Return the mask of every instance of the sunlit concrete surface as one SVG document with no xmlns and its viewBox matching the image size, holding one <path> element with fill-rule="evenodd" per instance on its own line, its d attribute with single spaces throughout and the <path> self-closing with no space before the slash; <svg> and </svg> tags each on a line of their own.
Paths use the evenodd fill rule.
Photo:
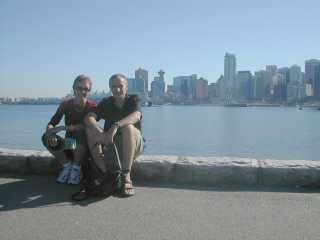
<svg viewBox="0 0 320 240">
<path fill-rule="evenodd" d="M 74 204 L 69 200 L 72 193 L 77 190 L 77 187 L 56 184 L 53 176 L 26 175 L 13 176 L 3 175 L 0 179 L 0 226 L 1 240 L 68 239 L 72 240 L 139 239 L 153 240 L 174 239 L 228 239 L 265 240 L 276 239 L 283 240 L 320 239 L 320 207 L 320 192 L 306 190 L 299 188 L 241 188 L 237 187 L 227 188 L 210 188 L 193 186 L 188 184 L 159 184 L 142 182 L 136 183 L 136 193 L 134 197 L 123 199 L 112 197 L 102 200 L 94 199 L 86 201 L 80 204 Z"/>
</svg>

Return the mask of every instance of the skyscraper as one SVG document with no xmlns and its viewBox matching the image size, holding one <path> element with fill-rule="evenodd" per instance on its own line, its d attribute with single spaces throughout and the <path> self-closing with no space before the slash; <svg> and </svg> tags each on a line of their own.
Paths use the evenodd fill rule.
<svg viewBox="0 0 320 240">
<path fill-rule="evenodd" d="M 193 74 L 189 76 L 178 76 L 173 78 L 173 83 L 174 87 L 176 90 L 177 98 L 178 100 L 183 102 L 186 101 L 192 101 L 195 99 L 196 91 L 196 87 L 197 75 L 195 74 Z"/>
<path fill-rule="evenodd" d="M 256 71 L 254 75 L 253 86 L 253 92 L 252 94 L 254 99 L 267 99 L 270 94 L 270 85 L 268 82 L 268 75 L 266 71 L 262 70 L 258 71 Z"/>
<path fill-rule="evenodd" d="M 313 59 L 305 61 L 305 78 L 306 82 L 311 84 L 313 91 L 313 95 L 316 97 L 320 97 L 320 60 L 316 59 Z"/>
<path fill-rule="evenodd" d="M 302 83 L 302 78 L 301 67 L 297 65 L 292 65 L 289 70 L 289 73 L 290 83 Z"/>
<path fill-rule="evenodd" d="M 277 65 L 267 65 L 266 68 L 266 78 L 267 92 L 267 96 L 269 96 L 273 94 L 274 80 L 277 73 Z"/>
<path fill-rule="evenodd" d="M 159 76 L 154 77 L 154 79 L 151 84 L 151 96 L 154 103 L 158 103 L 158 104 L 163 102 L 165 94 L 165 88 L 164 73 L 166 73 L 162 70 L 161 70 L 158 72 Z"/>
<path fill-rule="evenodd" d="M 224 90 L 225 98 L 228 99 L 233 98 L 234 94 L 235 96 L 236 80 L 236 58 L 234 54 L 226 53 L 224 59 Z"/>
<path fill-rule="evenodd" d="M 208 100 L 208 81 L 202 78 L 201 78 L 196 81 L 196 100 L 201 101 L 199 102 Z"/>
<path fill-rule="evenodd" d="M 140 68 L 136 70 L 135 71 L 135 79 L 143 79 L 144 83 L 144 88 L 145 94 L 148 94 L 148 71 L 141 68 Z"/>
<path fill-rule="evenodd" d="M 252 79 L 252 75 L 250 71 L 238 71 L 237 78 L 237 97 L 241 99 L 251 99 L 253 96 L 253 90 Z"/>
</svg>

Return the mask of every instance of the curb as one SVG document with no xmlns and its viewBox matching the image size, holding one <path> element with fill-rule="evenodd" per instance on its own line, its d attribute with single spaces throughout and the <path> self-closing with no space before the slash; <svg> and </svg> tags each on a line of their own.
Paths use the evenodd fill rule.
<svg viewBox="0 0 320 240">
<path fill-rule="evenodd" d="M 142 155 L 136 160 L 133 170 L 133 179 L 154 182 L 169 182 L 200 185 L 211 186 L 215 187 L 220 186 L 263 186 L 292 187 L 311 184 L 311 183 L 320 182 L 320 161 L 294 160 L 275 160 L 271 159 L 261 160 L 250 158 L 218 157 L 200 157 L 165 155 Z M 10 149 L 0 148 L 0 173 L 37 174 L 53 174 L 59 171 L 59 165 L 52 155 L 47 151 L 30 150 Z"/>
</svg>

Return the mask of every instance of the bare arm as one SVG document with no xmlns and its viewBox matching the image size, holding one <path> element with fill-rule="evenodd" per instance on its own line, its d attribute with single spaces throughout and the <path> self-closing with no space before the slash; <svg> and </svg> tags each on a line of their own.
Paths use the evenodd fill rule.
<svg viewBox="0 0 320 240">
<path fill-rule="evenodd" d="M 138 122 L 141 118 L 141 112 L 139 111 L 135 111 L 119 121 L 118 122 L 118 126 L 116 125 L 112 125 L 108 131 L 104 133 L 105 137 L 104 142 L 105 144 L 112 143 L 117 132 L 119 127 L 120 128 L 128 125 L 132 125 Z"/>
<path fill-rule="evenodd" d="M 126 117 L 120 120 L 119 122 L 119 126 L 120 128 L 124 126 L 127 126 L 128 125 L 137 123 L 141 118 L 141 114 L 142 115 L 140 111 L 136 111 L 130 114 Z"/>
<path fill-rule="evenodd" d="M 85 126 L 91 129 L 94 129 L 102 133 L 103 131 L 100 126 L 99 126 L 97 121 L 96 118 L 97 120 L 97 115 L 94 113 L 91 112 L 87 114 L 84 120 Z"/>
</svg>

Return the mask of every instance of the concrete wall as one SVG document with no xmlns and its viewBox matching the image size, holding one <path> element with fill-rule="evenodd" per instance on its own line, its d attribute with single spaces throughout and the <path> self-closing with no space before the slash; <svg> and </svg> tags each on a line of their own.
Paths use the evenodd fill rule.
<svg viewBox="0 0 320 240">
<path fill-rule="evenodd" d="M 133 174 L 135 179 L 147 181 L 158 181 L 213 186 L 296 186 L 308 184 L 316 182 L 320 183 L 320 161 L 292 160 L 261 160 L 246 158 L 216 157 L 201 157 L 179 156 L 157 155 L 143 155 L 139 157 L 134 165 Z M 28 173 L 39 174 L 44 174 L 57 173 L 59 170 L 59 165 L 48 151 L 8 149 L 0 148 L 0 173 L 17 173 L 24 174 Z"/>
</svg>

